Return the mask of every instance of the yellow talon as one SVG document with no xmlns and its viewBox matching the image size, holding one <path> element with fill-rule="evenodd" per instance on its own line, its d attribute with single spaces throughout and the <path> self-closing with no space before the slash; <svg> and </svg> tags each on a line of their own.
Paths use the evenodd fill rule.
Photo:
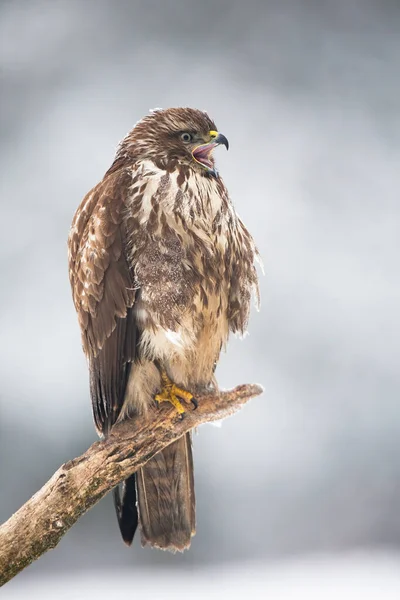
<svg viewBox="0 0 400 600">
<path fill-rule="evenodd" d="M 185 410 L 181 403 L 178 399 L 175 394 L 173 394 L 171 389 L 171 392 L 167 395 L 162 392 L 161 394 L 157 394 L 155 397 L 155 401 L 159 403 L 164 402 L 170 402 L 175 408 L 179 414 L 184 414 Z"/>
<path fill-rule="evenodd" d="M 179 400 L 178 397 L 188 403 L 193 403 L 194 407 L 197 408 L 197 402 L 191 393 L 175 385 L 169 378 L 167 374 L 163 371 L 161 374 L 162 388 L 160 393 L 155 395 L 155 401 L 159 403 L 164 402 L 170 402 L 175 408 L 179 414 L 185 413 L 185 409 Z"/>
</svg>

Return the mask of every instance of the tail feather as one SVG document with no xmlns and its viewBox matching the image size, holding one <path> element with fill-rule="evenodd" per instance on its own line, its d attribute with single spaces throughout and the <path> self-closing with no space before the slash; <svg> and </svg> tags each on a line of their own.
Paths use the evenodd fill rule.
<svg viewBox="0 0 400 600">
<path fill-rule="evenodd" d="M 195 534 L 195 501 L 192 451 L 190 434 L 187 434 L 156 455 L 141 469 L 136 474 L 136 486 L 142 545 L 149 545 L 159 548 L 172 551 L 182 551 L 190 546 L 191 537 Z"/>
<path fill-rule="evenodd" d="M 134 535 L 138 525 L 138 513 L 136 503 L 136 485 L 135 481 L 136 477 L 135 473 L 122 483 L 121 488 L 117 487 L 113 490 L 114 503 L 116 511 L 121 534 L 124 541 L 127 545 L 131 545 Z"/>
</svg>

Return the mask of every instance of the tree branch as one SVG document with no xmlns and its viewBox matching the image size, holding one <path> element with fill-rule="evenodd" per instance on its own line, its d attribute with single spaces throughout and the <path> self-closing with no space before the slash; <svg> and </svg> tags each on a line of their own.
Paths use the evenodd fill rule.
<svg viewBox="0 0 400 600">
<path fill-rule="evenodd" d="M 198 409 L 186 413 L 181 421 L 172 407 L 164 407 L 152 411 L 148 419 L 140 421 L 125 421 L 115 427 L 107 440 L 94 443 L 83 455 L 62 465 L 45 485 L 6 522 L 0 528 L 0 587 L 48 550 L 56 546 L 61 538 L 76 521 L 108 492 L 119 483 L 145 464 L 152 456 L 193 428 L 205 422 L 221 419 L 235 412 L 251 398 L 262 393 L 262 388 L 257 385 L 241 385 L 231 391 L 199 397 Z"/>
</svg>

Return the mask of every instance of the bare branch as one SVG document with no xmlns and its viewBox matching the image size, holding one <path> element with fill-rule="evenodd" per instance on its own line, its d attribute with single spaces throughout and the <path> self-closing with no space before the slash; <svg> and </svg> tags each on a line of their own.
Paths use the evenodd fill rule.
<svg viewBox="0 0 400 600">
<path fill-rule="evenodd" d="M 0 587 L 48 550 L 56 546 L 61 538 L 74 523 L 109 491 L 143 465 L 155 454 L 188 431 L 206 422 L 221 419 L 235 412 L 251 398 L 262 393 L 262 388 L 257 385 L 241 385 L 231 391 L 199 397 L 199 408 L 185 414 L 185 418 L 181 421 L 173 408 L 164 406 L 160 409 L 152 411 L 148 420 L 136 421 L 126 421 L 116 426 L 107 440 L 94 443 L 83 455 L 62 465 L 45 485 L 5 523 L 0 528 Z"/>
</svg>

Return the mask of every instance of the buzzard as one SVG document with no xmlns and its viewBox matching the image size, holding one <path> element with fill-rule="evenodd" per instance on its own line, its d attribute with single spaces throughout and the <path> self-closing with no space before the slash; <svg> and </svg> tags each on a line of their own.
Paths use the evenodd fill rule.
<svg viewBox="0 0 400 600">
<path fill-rule="evenodd" d="M 231 332 L 245 333 L 252 293 L 258 297 L 258 281 L 255 266 L 257 252 L 252 238 L 235 211 L 224 184 L 216 169 L 212 152 L 219 144 L 228 147 L 228 141 L 205 112 L 190 108 L 170 108 L 153 111 L 136 124 L 119 146 L 113 163 L 103 178 L 84 198 L 74 217 L 68 241 L 70 281 L 90 374 L 90 390 L 95 424 L 99 435 L 106 438 L 115 422 L 129 418 L 144 419 L 153 403 L 170 402 L 182 415 L 201 391 L 215 387 L 214 371 L 221 350 Z M 187 434 L 159 453 L 114 491 L 114 501 L 122 537 L 129 546 L 139 523 L 142 544 L 173 551 L 187 549 L 195 532 L 195 502 L 191 437 Z"/>
</svg>

